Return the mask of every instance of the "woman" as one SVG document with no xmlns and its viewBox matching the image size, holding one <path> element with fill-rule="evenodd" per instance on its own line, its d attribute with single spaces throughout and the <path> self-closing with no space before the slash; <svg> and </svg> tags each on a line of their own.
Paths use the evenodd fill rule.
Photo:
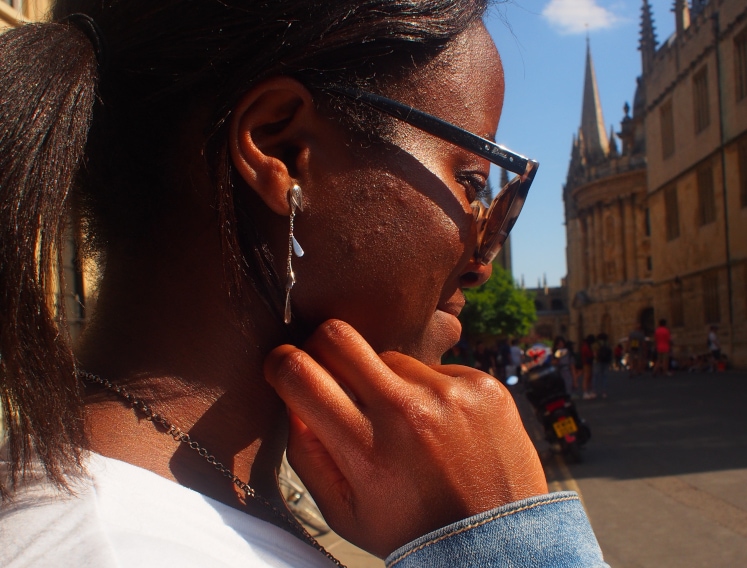
<svg viewBox="0 0 747 568">
<path fill-rule="evenodd" d="M 593 367 L 595 359 L 594 348 L 596 339 L 594 335 L 588 335 L 582 342 L 580 353 L 582 360 L 582 378 L 583 400 L 591 400 L 596 398 L 596 394 L 592 390 Z"/>
<path fill-rule="evenodd" d="M 500 203 L 479 238 L 472 205 L 485 189 L 490 161 L 508 165 L 508 155 L 448 143 L 444 127 L 410 126 L 414 113 L 390 108 L 394 98 L 484 136 L 494 134 L 502 108 L 503 78 L 500 61 L 483 23 L 484 2 L 473 0 L 395 1 L 86 1 L 56 3 L 52 24 L 24 27 L 0 37 L 4 101 L 2 148 L 2 391 L 9 435 L 9 489 L 16 492 L 0 518 L 0 560 L 33 565 L 54 559 L 75 566 L 141 565 L 143 559 L 178 566 L 326 566 L 333 560 L 288 515 L 276 482 L 284 449 L 332 527 L 343 537 L 398 566 L 469 565 L 464 550 L 483 567 L 531 557 L 556 566 L 560 550 L 567 565 L 601 564 L 601 556 L 575 494 L 547 494 L 543 471 L 509 396 L 496 381 L 475 369 L 438 365 L 440 355 L 459 340 L 463 287 L 478 286 L 490 276 L 489 261 L 512 224 L 534 173 L 528 161 L 509 192 L 518 198 Z M 85 236 L 84 249 L 98 255 L 102 268 L 96 310 L 80 343 L 71 348 L 45 302 L 67 213 Z M 574 528 L 559 536 L 551 528 L 562 521 Z"/>
<path fill-rule="evenodd" d="M 558 370 L 564 382 L 566 391 L 570 396 L 575 392 L 576 377 L 574 371 L 574 360 L 572 350 L 566 345 L 565 338 L 561 336 L 557 336 L 554 341 L 552 351 L 554 358 L 554 363 L 558 368 Z"/>
</svg>

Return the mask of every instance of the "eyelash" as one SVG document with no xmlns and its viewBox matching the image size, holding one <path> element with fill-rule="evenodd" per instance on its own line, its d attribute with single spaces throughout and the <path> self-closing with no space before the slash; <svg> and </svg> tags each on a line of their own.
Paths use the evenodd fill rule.
<svg viewBox="0 0 747 568">
<path fill-rule="evenodd" d="M 486 179 L 480 175 L 472 174 L 461 174 L 457 176 L 456 180 L 467 188 L 467 197 L 471 203 L 477 200 L 486 200 L 490 195 L 490 189 Z"/>
</svg>

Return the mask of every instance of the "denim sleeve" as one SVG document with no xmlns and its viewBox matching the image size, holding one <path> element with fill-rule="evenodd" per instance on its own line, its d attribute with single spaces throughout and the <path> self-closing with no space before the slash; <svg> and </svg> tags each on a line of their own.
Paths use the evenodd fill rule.
<svg viewBox="0 0 747 568">
<path fill-rule="evenodd" d="M 463 520 L 426 535 L 394 551 L 386 560 L 386 568 L 413 568 L 417 567 L 440 568 L 511 568 L 550 568 L 609 567 L 603 560 L 602 554 L 578 495 L 573 492 L 559 492 L 534 497 L 506 505 Z"/>
</svg>

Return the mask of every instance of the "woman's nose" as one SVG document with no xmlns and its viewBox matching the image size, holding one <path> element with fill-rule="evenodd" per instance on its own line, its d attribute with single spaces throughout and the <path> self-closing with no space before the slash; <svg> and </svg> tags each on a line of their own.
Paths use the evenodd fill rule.
<svg viewBox="0 0 747 568">
<path fill-rule="evenodd" d="M 473 257 L 465 268 L 460 278 L 460 284 L 462 288 L 471 288 L 478 287 L 485 283 L 490 277 L 492 273 L 492 264 L 484 265 L 478 261 Z"/>
</svg>

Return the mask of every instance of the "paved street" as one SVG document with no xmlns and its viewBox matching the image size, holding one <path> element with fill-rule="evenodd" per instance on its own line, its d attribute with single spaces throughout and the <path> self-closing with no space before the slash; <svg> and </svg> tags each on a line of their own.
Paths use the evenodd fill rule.
<svg viewBox="0 0 747 568">
<path fill-rule="evenodd" d="M 551 481 L 578 486 L 607 561 L 615 568 L 652 567 L 747 567 L 747 373 L 728 372 L 715 374 L 677 374 L 672 377 L 643 377 L 629 379 L 625 373 L 614 373 L 610 380 L 610 399 L 578 403 L 579 411 L 589 424 L 593 434 L 584 455 L 584 463 L 558 467 L 554 460 L 548 460 L 548 475 Z M 569 473 L 573 479 L 561 479 Z"/>
<path fill-rule="evenodd" d="M 579 411 L 592 428 L 592 438 L 585 450 L 583 464 L 568 464 L 550 452 L 528 404 L 521 396 L 519 387 L 512 389 L 528 430 L 543 458 L 551 492 L 568 488 L 580 492 L 607 561 L 614 568 L 731 568 L 747 565 L 747 374 L 729 372 L 716 374 L 677 374 L 671 377 L 650 377 L 628 378 L 626 373 L 611 373 L 609 400 L 577 401 Z M 331 533 L 319 540 L 351 567 L 378 568 L 384 564 Z"/>
</svg>

